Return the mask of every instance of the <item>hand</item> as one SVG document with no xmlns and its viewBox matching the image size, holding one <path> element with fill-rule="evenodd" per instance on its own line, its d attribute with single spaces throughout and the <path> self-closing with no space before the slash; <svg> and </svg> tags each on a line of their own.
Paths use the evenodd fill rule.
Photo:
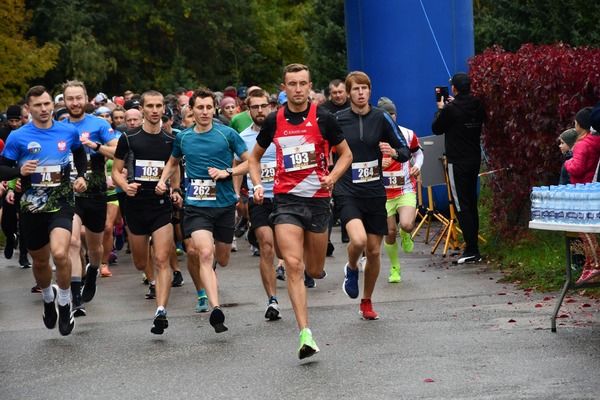
<svg viewBox="0 0 600 400">
<path fill-rule="evenodd" d="M 38 160 L 28 160 L 22 165 L 20 169 L 20 173 L 22 176 L 26 176 L 30 175 L 35 172 L 35 168 L 36 169 L 38 164 Z"/>
<path fill-rule="evenodd" d="M 254 187 L 254 191 L 253 195 L 254 203 L 258 204 L 259 205 L 263 204 L 264 198 L 264 189 L 261 187 L 257 187 L 259 188 Z"/>
<path fill-rule="evenodd" d="M 178 192 L 172 192 L 171 195 L 171 200 L 173 205 L 178 208 L 183 204 L 183 199 L 180 193 Z"/>
<path fill-rule="evenodd" d="M 327 190 L 331 192 L 333 190 L 334 182 L 333 178 L 329 175 L 322 177 L 320 184 L 321 184 L 321 188 Z"/>
<path fill-rule="evenodd" d="M 126 194 L 130 197 L 134 197 L 137 193 L 138 189 L 141 185 L 140 183 L 129 183 L 127 186 Z"/>
<path fill-rule="evenodd" d="M 82 193 L 86 191 L 87 189 L 87 184 L 85 178 L 82 177 L 78 177 L 73 183 L 73 191 L 77 193 Z"/>
<path fill-rule="evenodd" d="M 229 177 L 229 173 L 227 171 L 218 169 L 213 167 L 208 167 L 208 172 L 211 177 L 214 181 L 221 179 L 225 179 Z"/>
<path fill-rule="evenodd" d="M 163 195 L 166 192 L 167 188 L 165 181 L 159 180 L 155 188 L 155 193 L 159 195 Z"/>
<path fill-rule="evenodd" d="M 6 195 L 5 200 L 8 204 L 14 205 L 15 195 L 14 191 L 10 190 L 12 191 L 8 191 Z"/>
<path fill-rule="evenodd" d="M 115 189 L 116 186 L 113 181 L 111 177 L 109 176 L 107 176 L 106 179 L 107 189 L 110 190 Z"/>
<path fill-rule="evenodd" d="M 391 158 L 389 157 L 383 157 L 382 162 L 382 167 L 385 168 L 389 167 L 391 164 Z"/>
<path fill-rule="evenodd" d="M 416 176 L 420 173 L 420 169 L 418 167 L 414 166 L 412 166 L 409 172 L 410 176 Z"/>
<path fill-rule="evenodd" d="M 17 180 L 15 188 L 15 192 L 16 192 L 20 193 L 21 191 L 21 180 L 20 178 L 18 179 Z"/>
<path fill-rule="evenodd" d="M 379 145 L 380 150 L 382 154 L 388 156 L 392 157 L 396 157 L 398 155 L 397 154 L 396 150 L 391 147 L 388 142 L 380 142 Z"/>
</svg>

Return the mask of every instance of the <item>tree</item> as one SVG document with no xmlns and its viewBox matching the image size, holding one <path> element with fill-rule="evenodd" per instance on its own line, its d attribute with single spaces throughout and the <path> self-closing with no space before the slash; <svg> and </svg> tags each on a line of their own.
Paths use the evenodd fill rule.
<svg viewBox="0 0 600 400">
<path fill-rule="evenodd" d="M 326 88 L 332 79 L 344 79 L 347 74 L 347 59 L 344 12 L 344 0 L 310 0 L 311 6 L 305 14 L 307 27 L 305 35 L 306 48 L 304 52 L 307 62 L 310 68 L 314 86 L 318 88 Z"/>
<path fill-rule="evenodd" d="M 514 1 L 510 0 L 479 0 L 474 2 L 475 53 L 480 53 L 492 45 L 499 45 L 508 51 L 517 51 L 523 43 L 531 42 L 537 44 L 553 44 L 558 41 L 568 43 L 573 46 L 589 45 L 599 47 L 600 43 L 600 32 L 597 28 L 598 24 L 597 17 L 600 13 L 600 3 L 586 0 L 547 0 L 543 1 L 533 0 Z"/>
<path fill-rule="evenodd" d="M 28 88 L 31 80 L 43 77 L 45 73 L 56 65 L 58 57 L 58 46 L 48 43 L 38 48 L 35 38 L 25 38 L 25 32 L 31 18 L 31 12 L 27 11 L 23 0 L 4 0 L 0 6 L 0 18 L 3 22 L 0 26 L 0 53 L 2 57 L 0 64 L 0 109 L 4 110 L 8 105 L 16 103 L 21 99 Z"/>
</svg>

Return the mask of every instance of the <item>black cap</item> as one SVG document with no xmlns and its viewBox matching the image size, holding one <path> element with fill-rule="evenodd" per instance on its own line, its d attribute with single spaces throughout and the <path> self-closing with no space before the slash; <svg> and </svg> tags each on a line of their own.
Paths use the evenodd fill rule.
<svg viewBox="0 0 600 400">
<path fill-rule="evenodd" d="M 586 107 L 582 109 L 576 114 L 575 119 L 581 128 L 585 129 L 586 131 L 590 131 L 591 123 L 592 107 Z"/>
<path fill-rule="evenodd" d="M 165 107 L 164 114 L 163 112 L 162 119 L 172 119 L 173 117 L 173 113 L 170 107 Z"/>
<path fill-rule="evenodd" d="M 21 113 L 21 106 L 17 105 L 13 105 L 9 106 L 6 112 L 6 118 L 9 119 L 20 119 L 22 114 Z"/>
<path fill-rule="evenodd" d="M 463 72 L 460 72 L 456 74 L 451 78 L 450 83 L 461 93 L 467 93 L 470 91 L 471 79 L 468 74 L 467 74 Z"/>
<path fill-rule="evenodd" d="M 600 103 L 599 101 L 593 109 L 590 118 L 590 122 L 591 126 L 595 131 L 600 132 Z"/>
<path fill-rule="evenodd" d="M 131 100 L 127 100 L 124 104 L 124 109 L 127 110 L 134 108 L 140 107 L 141 105 L 140 101 L 136 99 L 129 99 Z"/>
<path fill-rule="evenodd" d="M 58 121 L 61 116 L 65 114 L 68 114 L 68 110 L 65 108 L 60 108 L 54 112 L 54 118 Z"/>
</svg>

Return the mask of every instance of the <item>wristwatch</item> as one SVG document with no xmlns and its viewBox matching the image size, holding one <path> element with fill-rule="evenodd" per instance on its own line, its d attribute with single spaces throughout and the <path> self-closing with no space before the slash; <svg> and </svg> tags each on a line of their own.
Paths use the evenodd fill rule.
<svg viewBox="0 0 600 400">
<path fill-rule="evenodd" d="M 233 168 L 226 168 L 226 172 L 228 173 L 230 177 L 233 175 Z"/>
<path fill-rule="evenodd" d="M 96 142 L 96 146 L 95 150 L 97 153 L 102 145 L 100 142 Z"/>
</svg>

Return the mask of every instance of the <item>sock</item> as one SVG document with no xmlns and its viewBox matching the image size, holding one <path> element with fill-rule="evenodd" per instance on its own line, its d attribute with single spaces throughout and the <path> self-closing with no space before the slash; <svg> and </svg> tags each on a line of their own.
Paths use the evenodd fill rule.
<svg viewBox="0 0 600 400">
<path fill-rule="evenodd" d="M 59 306 L 63 306 L 69 304 L 71 300 L 71 291 L 68 289 L 64 290 L 64 289 L 59 288 L 58 294 L 58 304 Z"/>
<path fill-rule="evenodd" d="M 312 334 L 311 330 L 307 327 L 303 329 L 302 328 L 301 332 L 304 330 L 306 330 L 311 336 Z"/>
<path fill-rule="evenodd" d="M 157 315 L 159 311 L 165 310 L 165 307 L 163 306 L 158 306 L 157 308 L 157 313 L 156 311 Z"/>
<path fill-rule="evenodd" d="M 71 291 L 73 298 L 77 298 L 76 297 L 81 295 L 82 278 L 80 277 L 72 276 L 71 279 Z"/>
<path fill-rule="evenodd" d="M 46 288 L 43 288 L 42 291 L 44 302 L 49 303 L 54 301 L 54 292 L 52 289 L 52 285 L 51 285 Z"/>
<path fill-rule="evenodd" d="M 153 281 L 149 281 L 149 285 L 155 286 L 156 285 L 156 281 L 154 279 Z"/>
<path fill-rule="evenodd" d="M 275 296 L 270 296 L 269 299 L 269 304 L 274 301 L 274 302 L 278 304 L 277 297 Z"/>
<path fill-rule="evenodd" d="M 398 242 L 396 241 L 391 245 L 386 242 L 384 242 L 385 244 L 385 248 L 389 258 L 392 267 L 400 269 L 399 254 L 399 249 Z"/>
<path fill-rule="evenodd" d="M 206 293 L 204 289 L 199 289 L 201 290 L 197 290 L 197 292 L 198 298 L 207 297 Z"/>
</svg>

